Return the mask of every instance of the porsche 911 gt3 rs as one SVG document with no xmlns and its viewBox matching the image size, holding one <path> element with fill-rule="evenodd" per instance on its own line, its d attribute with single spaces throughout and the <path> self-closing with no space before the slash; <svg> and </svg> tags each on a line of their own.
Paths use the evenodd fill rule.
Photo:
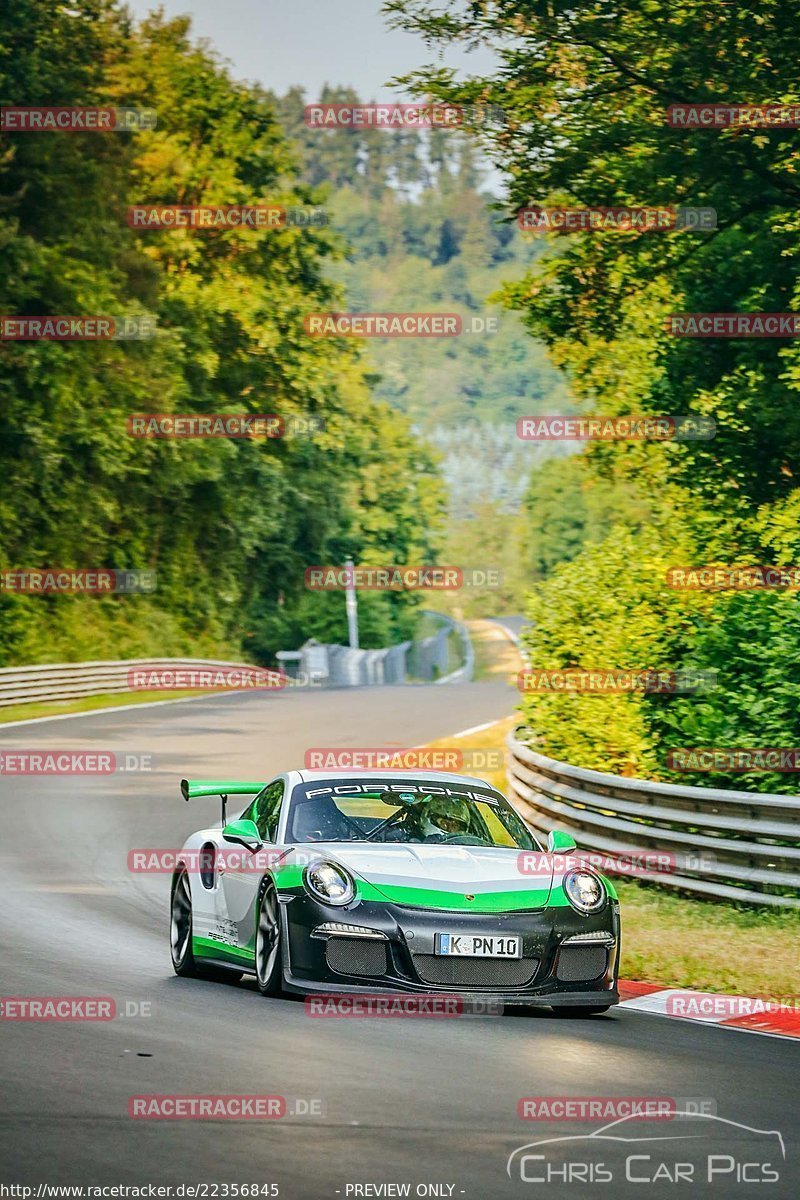
<svg viewBox="0 0 800 1200">
<path fill-rule="evenodd" d="M 184 799 L 215 795 L 222 797 L 222 822 L 193 834 L 185 843 L 172 879 L 170 935 L 173 966 L 178 975 L 223 978 L 233 973 L 253 975 L 262 994 L 453 992 L 495 997 L 514 1005 L 547 1005 L 575 1015 L 604 1011 L 618 1000 L 619 905 L 611 882 L 568 856 L 576 844 L 567 834 L 552 831 L 545 851 L 501 793 L 478 779 L 450 774 L 378 772 L 357 775 L 294 770 L 265 783 L 233 781 L 181 782 Z M 255 797 L 235 820 L 225 818 L 228 797 Z"/>
</svg>

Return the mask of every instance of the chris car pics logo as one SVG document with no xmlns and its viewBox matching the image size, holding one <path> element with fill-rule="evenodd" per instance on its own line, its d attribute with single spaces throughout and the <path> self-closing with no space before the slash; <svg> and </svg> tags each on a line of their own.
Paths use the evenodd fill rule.
<svg viewBox="0 0 800 1200">
<path fill-rule="evenodd" d="M 686 1105 L 680 1110 L 670 1113 L 668 1134 L 661 1123 L 648 1128 L 650 1120 L 663 1123 L 663 1113 L 644 1118 L 641 1113 L 630 1113 L 587 1134 L 581 1133 L 541 1138 L 515 1149 L 508 1158 L 506 1172 L 510 1178 L 526 1184 L 559 1186 L 559 1195 L 565 1184 L 574 1186 L 582 1183 L 627 1185 L 677 1184 L 690 1185 L 701 1184 L 703 1196 L 738 1197 L 749 1200 L 755 1193 L 752 1188 L 779 1182 L 786 1157 L 785 1146 L 781 1131 L 753 1128 L 708 1112 L 705 1105 Z M 764 1187 L 764 1194 L 777 1194 Z"/>
</svg>

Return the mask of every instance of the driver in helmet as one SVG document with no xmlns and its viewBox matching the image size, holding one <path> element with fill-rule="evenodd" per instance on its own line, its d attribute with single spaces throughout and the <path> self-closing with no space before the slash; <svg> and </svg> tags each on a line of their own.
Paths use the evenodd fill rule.
<svg viewBox="0 0 800 1200">
<path fill-rule="evenodd" d="M 408 811 L 404 825 L 410 839 L 424 841 L 439 841 L 467 833 L 470 825 L 470 811 L 467 802 L 456 797 L 440 796 L 432 796 Z"/>
</svg>

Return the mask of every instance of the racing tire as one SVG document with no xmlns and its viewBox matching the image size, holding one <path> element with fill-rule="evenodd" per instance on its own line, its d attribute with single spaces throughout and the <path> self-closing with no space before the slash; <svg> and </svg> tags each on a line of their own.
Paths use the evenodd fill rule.
<svg viewBox="0 0 800 1200">
<path fill-rule="evenodd" d="M 187 872 L 182 868 L 173 878 L 170 909 L 170 945 L 172 964 L 176 975 L 186 978 L 200 978 L 212 981 L 233 982 L 241 978 L 241 972 L 209 964 L 198 963 L 193 953 L 192 944 L 192 914 L 191 891 Z"/>
<path fill-rule="evenodd" d="M 255 956 L 256 977 L 257 987 L 263 996 L 275 996 L 281 993 L 283 980 L 282 972 L 280 922 L 277 892 L 273 881 L 268 878 L 264 882 L 260 891 L 256 921 Z"/>
</svg>

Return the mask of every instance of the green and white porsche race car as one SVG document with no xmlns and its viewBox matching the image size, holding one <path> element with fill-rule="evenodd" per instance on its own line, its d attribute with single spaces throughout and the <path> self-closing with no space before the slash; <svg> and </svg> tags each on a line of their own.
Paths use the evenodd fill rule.
<svg viewBox="0 0 800 1200">
<path fill-rule="evenodd" d="M 174 969 L 181 976 L 229 977 L 231 972 L 253 974 L 262 993 L 411 993 L 454 992 L 496 997 L 508 1004 L 546 1006 L 575 1015 L 602 1012 L 618 1001 L 619 905 L 611 882 L 569 857 L 576 845 L 567 834 L 552 832 L 542 848 L 504 797 L 480 779 L 441 773 L 325 773 L 294 770 L 267 782 L 182 781 L 183 797 L 222 796 L 222 823 L 191 835 L 181 851 L 171 886 L 171 950 Z M 234 795 L 255 797 L 236 820 L 226 820 L 225 802 Z"/>
</svg>

